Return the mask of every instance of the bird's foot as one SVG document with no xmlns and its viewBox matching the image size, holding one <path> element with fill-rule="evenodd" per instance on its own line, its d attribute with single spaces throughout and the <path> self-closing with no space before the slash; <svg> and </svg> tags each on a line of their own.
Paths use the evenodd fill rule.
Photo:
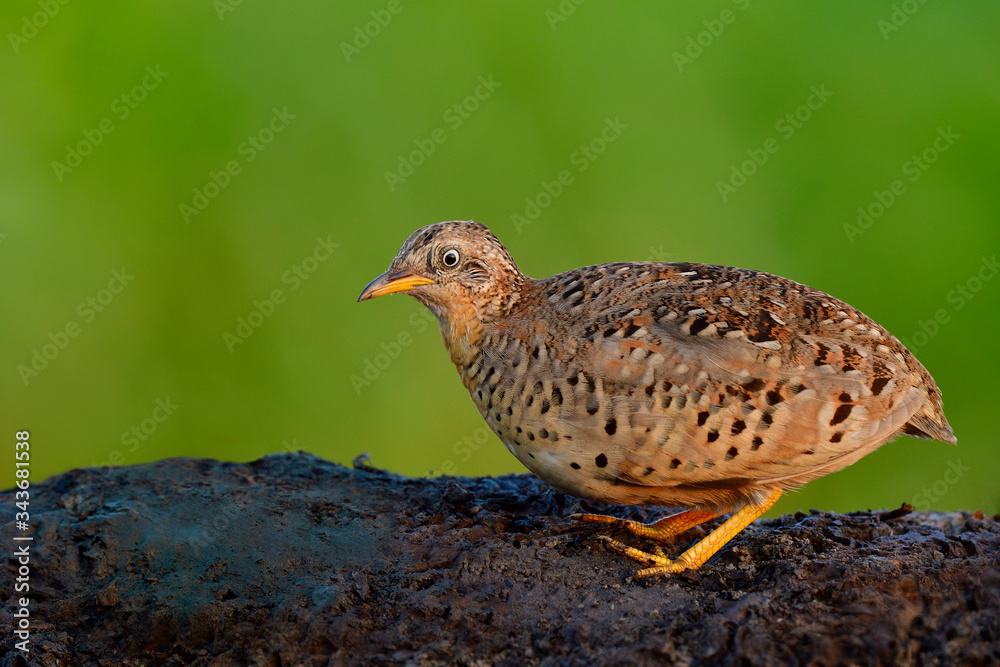
<svg viewBox="0 0 1000 667">
<path fill-rule="evenodd" d="M 606 543 L 609 549 L 645 565 L 649 566 L 637 572 L 635 576 L 640 579 L 659 574 L 675 574 L 695 566 L 686 563 L 682 557 L 676 560 L 669 559 L 657 545 L 653 547 L 653 553 L 646 552 L 605 536 L 598 538 Z"/>
<path fill-rule="evenodd" d="M 646 524 L 637 521 L 627 520 L 605 515 L 589 514 L 573 514 L 570 518 L 585 522 L 612 524 L 616 527 L 627 529 L 638 537 L 643 537 L 658 541 L 666 541 L 702 523 L 718 516 L 720 512 L 696 509 L 683 512 Z"/>
<path fill-rule="evenodd" d="M 782 494 L 781 489 L 773 489 L 758 502 L 750 503 L 741 508 L 703 539 L 696 543 L 675 560 L 668 559 L 658 547 L 654 548 L 656 553 L 645 552 L 608 537 L 601 537 L 611 550 L 648 566 L 637 573 L 638 579 L 660 574 L 675 574 L 687 569 L 697 569 L 737 534 L 768 510 Z M 712 517 L 700 518 L 710 512 L 699 510 L 692 510 L 647 525 L 636 522 L 623 522 L 632 532 L 638 535 L 649 537 L 649 533 L 637 532 L 636 526 L 639 530 L 653 527 L 655 535 L 663 534 L 676 527 L 697 520 L 696 525 Z M 599 515 L 582 515 L 596 518 L 597 522 L 614 523 L 619 520 Z M 659 525 L 668 522 L 665 529 Z M 589 521 L 596 520 L 587 518 L 580 520 Z M 685 519 L 685 515 L 692 515 Z"/>
</svg>

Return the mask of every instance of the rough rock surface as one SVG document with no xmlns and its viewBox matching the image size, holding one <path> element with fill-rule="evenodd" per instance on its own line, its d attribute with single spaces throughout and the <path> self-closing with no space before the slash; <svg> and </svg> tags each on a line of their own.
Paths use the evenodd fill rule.
<svg viewBox="0 0 1000 667">
<path fill-rule="evenodd" d="M 133 467 L 74 470 L 32 487 L 31 506 L 35 537 L 31 576 L 33 608 L 30 665 L 110 665 L 569 664 L 997 664 L 1000 659 L 1000 522 L 981 513 L 810 513 L 758 521 L 696 573 L 632 582 L 637 565 L 603 549 L 601 526 L 576 524 L 564 518 L 576 511 L 612 511 L 623 517 L 653 518 L 655 511 L 597 506 L 554 491 L 533 477 L 409 479 L 365 467 L 351 469 L 302 453 L 274 455 L 246 464 L 179 458 Z M 12 608 L 8 594 L 3 613 L 2 666 L 25 664 L 10 635 Z M 9 557 L 0 573 L 3 590 L 11 591 L 16 565 Z M 699 527 L 666 551 L 676 553 L 705 532 Z M 13 491 L 4 491 L 1 506 L 13 507 Z"/>
</svg>

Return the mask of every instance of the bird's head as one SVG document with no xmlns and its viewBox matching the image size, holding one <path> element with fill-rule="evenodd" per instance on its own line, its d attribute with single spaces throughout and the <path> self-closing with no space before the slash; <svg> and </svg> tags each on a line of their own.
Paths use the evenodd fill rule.
<svg viewBox="0 0 1000 667">
<path fill-rule="evenodd" d="M 483 224 L 470 221 L 451 221 L 432 224 L 417 230 L 406 240 L 386 272 L 371 281 L 358 298 L 358 302 L 396 292 L 406 292 L 428 307 L 443 322 L 455 322 L 474 318 L 482 322 L 504 314 L 514 300 L 525 278 L 499 240 Z"/>
</svg>

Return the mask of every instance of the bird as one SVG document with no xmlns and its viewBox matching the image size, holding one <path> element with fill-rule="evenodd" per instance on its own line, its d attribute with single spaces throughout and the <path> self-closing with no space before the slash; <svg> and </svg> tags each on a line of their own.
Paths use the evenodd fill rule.
<svg viewBox="0 0 1000 667">
<path fill-rule="evenodd" d="M 434 313 L 449 355 L 480 414 L 510 452 L 530 471 L 553 488 L 578 497 L 619 505 L 669 506 L 685 510 L 649 524 L 596 514 L 574 514 L 579 521 L 617 526 L 656 544 L 648 552 L 603 535 L 608 548 L 645 566 L 635 574 L 639 578 L 698 569 L 732 538 L 773 506 L 783 493 L 852 464 L 900 434 L 957 444 L 933 377 L 897 338 L 857 309 L 817 289 L 762 271 L 699 263 L 623 262 L 586 266 L 536 280 L 522 273 L 503 244 L 485 225 L 474 221 L 445 221 L 419 228 L 404 242 L 387 271 L 368 283 L 357 301 L 406 292 Z M 705 537 L 672 560 L 659 546 L 693 527 L 726 514 L 731 515 Z"/>
</svg>

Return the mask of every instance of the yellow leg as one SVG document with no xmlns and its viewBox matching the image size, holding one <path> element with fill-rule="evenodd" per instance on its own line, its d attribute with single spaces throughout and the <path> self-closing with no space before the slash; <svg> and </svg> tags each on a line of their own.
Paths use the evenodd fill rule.
<svg viewBox="0 0 1000 667">
<path fill-rule="evenodd" d="M 676 560 L 671 560 L 661 555 L 644 552 L 607 537 L 602 538 L 607 542 L 610 549 L 644 564 L 653 566 L 639 571 L 636 576 L 640 579 L 658 574 L 677 573 L 687 569 L 697 569 L 747 526 L 773 506 L 783 493 L 780 489 L 773 489 L 760 504 L 752 503 L 743 507 L 707 536 L 687 550 Z"/>
<path fill-rule="evenodd" d="M 723 513 L 707 510 L 690 510 L 669 516 L 652 523 L 646 524 L 605 515 L 585 514 L 575 514 L 570 517 L 584 522 L 605 523 L 627 529 L 637 536 L 651 539 L 657 541 L 665 541 L 698 525 L 718 516 Z"/>
</svg>

